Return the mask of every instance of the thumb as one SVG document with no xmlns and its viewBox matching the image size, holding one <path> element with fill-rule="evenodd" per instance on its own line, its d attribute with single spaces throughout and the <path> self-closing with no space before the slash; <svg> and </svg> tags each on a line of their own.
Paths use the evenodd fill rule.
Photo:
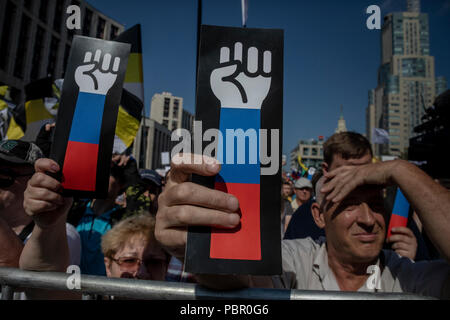
<svg viewBox="0 0 450 320">
<path fill-rule="evenodd" d="M 213 71 L 211 75 L 211 80 L 215 82 L 222 82 L 224 77 L 227 77 L 233 75 L 236 71 L 238 66 L 237 64 L 234 64 L 226 66 L 213 70 Z"/>
<path fill-rule="evenodd" d="M 54 160 L 50 159 L 43 158 L 38 160 L 37 160 L 35 164 L 35 171 L 37 172 L 46 173 L 48 172 L 53 173 L 57 173 L 60 171 L 60 167 Z"/>
</svg>

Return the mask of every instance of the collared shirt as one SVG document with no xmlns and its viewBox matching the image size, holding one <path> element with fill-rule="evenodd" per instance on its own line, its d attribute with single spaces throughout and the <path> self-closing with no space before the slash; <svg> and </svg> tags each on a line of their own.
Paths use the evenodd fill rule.
<svg viewBox="0 0 450 320">
<path fill-rule="evenodd" d="M 407 258 L 402 257 L 390 250 L 383 250 L 380 255 L 384 260 L 384 267 L 381 272 L 379 286 L 365 284 L 357 291 L 364 292 L 406 292 L 441 298 L 450 298 L 450 266 L 446 261 L 440 260 L 415 262 Z M 309 238 L 304 239 L 282 240 L 283 275 L 272 277 L 273 284 L 277 288 L 312 290 L 328 290 L 341 291 L 333 272 L 329 267 L 326 243 L 318 243 Z M 380 267 L 380 257 L 376 265 Z"/>
</svg>

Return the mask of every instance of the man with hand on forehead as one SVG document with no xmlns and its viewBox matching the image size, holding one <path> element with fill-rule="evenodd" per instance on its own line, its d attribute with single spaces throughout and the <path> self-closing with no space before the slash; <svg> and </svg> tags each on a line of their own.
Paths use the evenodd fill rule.
<svg viewBox="0 0 450 320">
<path fill-rule="evenodd" d="M 317 225 L 325 230 L 326 242 L 319 244 L 310 239 L 282 240 L 283 275 L 268 277 L 210 275 L 196 275 L 198 283 L 217 289 L 226 289 L 261 286 L 267 287 L 319 290 L 406 292 L 438 297 L 450 298 L 450 193 L 417 167 L 403 160 L 398 160 L 372 164 L 370 146 L 367 139 L 356 133 L 341 133 L 330 138 L 324 147 L 328 152 L 323 166 L 324 176 L 316 185 L 318 201 L 312 208 L 313 216 Z M 204 157 L 202 164 L 195 164 L 195 154 L 186 161 L 186 156 L 174 159 L 164 192 L 160 196 L 156 227 L 156 237 L 169 252 L 180 259 L 184 258 L 188 226 L 210 226 L 232 229 L 239 224 L 239 202 L 234 196 L 189 182 L 191 174 L 214 176 L 220 171 L 220 165 L 212 159 Z M 425 261 L 416 263 L 389 250 L 382 250 L 387 228 L 386 220 L 387 214 L 384 208 L 381 187 L 394 184 L 398 185 L 410 203 L 414 207 L 430 237 L 447 261 Z M 380 270 L 380 278 L 374 286 L 367 283 L 370 275 L 369 267 L 377 265 Z"/>
</svg>

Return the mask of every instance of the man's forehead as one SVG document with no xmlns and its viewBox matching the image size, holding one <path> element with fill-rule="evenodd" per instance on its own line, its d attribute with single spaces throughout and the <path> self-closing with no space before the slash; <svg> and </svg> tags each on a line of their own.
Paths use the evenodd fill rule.
<svg viewBox="0 0 450 320">
<path fill-rule="evenodd" d="M 343 201 L 347 200 L 348 199 L 377 199 L 378 197 L 382 197 L 383 188 L 382 186 L 372 185 L 364 185 L 358 187 L 351 192 Z"/>
<path fill-rule="evenodd" d="M 376 185 L 364 185 L 358 187 L 353 190 L 342 200 L 337 205 L 341 206 L 343 204 L 351 202 L 362 202 L 373 203 L 378 202 L 383 200 L 383 187 Z M 330 200 L 326 200 L 326 195 L 321 192 L 321 196 L 317 197 L 318 202 L 322 211 L 328 210 L 333 204 Z M 320 187 L 323 186 L 323 180 L 319 182 L 321 182 Z"/>
<path fill-rule="evenodd" d="M 330 170 L 346 165 L 362 165 L 371 163 L 372 158 L 369 152 L 368 151 L 365 155 L 359 158 L 353 158 L 345 159 L 339 154 L 337 154 L 333 155 L 333 160 L 331 165 Z"/>
</svg>

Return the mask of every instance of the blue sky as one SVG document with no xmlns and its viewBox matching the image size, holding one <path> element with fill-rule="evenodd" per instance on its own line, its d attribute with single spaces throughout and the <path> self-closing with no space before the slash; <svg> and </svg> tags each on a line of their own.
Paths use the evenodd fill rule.
<svg viewBox="0 0 450 320">
<path fill-rule="evenodd" d="M 284 75 L 284 92 L 283 153 L 288 155 L 300 139 L 316 138 L 320 135 L 327 137 L 334 133 L 340 114 L 340 104 L 344 109 L 344 116 L 349 130 L 364 133 L 368 90 L 377 86 L 377 72 L 380 62 L 380 30 L 368 30 L 366 26 L 366 8 L 371 5 L 380 5 L 382 17 L 388 13 L 406 11 L 406 0 L 355 0 L 337 1 L 333 0 L 313 1 L 287 0 L 249 0 L 249 7 L 247 28 L 275 28 L 284 29 L 285 38 Z M 152 95 L 165 91 L 184 98 L 184 108 L 193 113 L 195 109 L 195 88 L 197 9 L 197 0 L 87 0 L 90 4 L 128 28 L 138 23 L 142 24 L 144 66 L 145 104 L 148 115 Z M 429 14 L 431 55 L 435 57 L 436 76 L 445 76 L 450 84 L 450 42 L 447 37 L 450 30 L 450 0 L 421 0 L 422 11 Z M 241 0 L 203 0 L 203 24 L 241 27 Z"/>
</svg>

